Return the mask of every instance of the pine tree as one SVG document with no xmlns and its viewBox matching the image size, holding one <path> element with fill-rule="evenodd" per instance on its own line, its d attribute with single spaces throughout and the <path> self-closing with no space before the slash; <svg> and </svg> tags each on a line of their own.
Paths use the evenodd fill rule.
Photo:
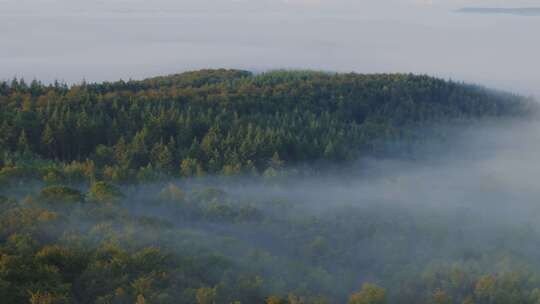
<svg viewBox="0 0 540 304">
<path fill-rule="evenodd" d="M 123 168 L 129 168 L 130 164 L 130 157 L 129 153 L 124 137 L 121 137 L 118 141 L 118 142 L 115 146 L 115 158 L 118 163 Z"/>
<path fill-rule="evenodd" d="M 45 151 L 50 158 L 56 158 L 55 147 L 55 143 L 56 143 L 53 130 L 49 124 L 47 124 L 42 134 L 41 138 L 42 150 Z"/>
<path fill-rule="evenodd" d="M 155 145 L 151 152 L 152 158 L 152 163 L 156 165 L 156 167 L 163 171 L 168 172 L 172 169 L 173 165 L 173 156 L 168 147 L 162 143 L 160 143 Z"/>
<path fill-rule="evenodd" d="M 274 153 L 270 161 L 270 167 L 277 170 L 283 167 L 284 165 L 284 161 L 282 161 L 278 153 L 279 152 L 274 152 Z"/>
<path fill-rule="evenodd" d="M 24 129 L 23 129 L 20 134 L 17 145 L 17 149 L 25 154 L 29 153 L 30 151 L 29 142 Z"/>
</svg>

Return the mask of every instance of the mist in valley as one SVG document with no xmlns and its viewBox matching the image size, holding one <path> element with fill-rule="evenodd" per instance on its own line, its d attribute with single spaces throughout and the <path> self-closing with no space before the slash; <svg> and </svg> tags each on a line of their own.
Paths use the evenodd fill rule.
<svg viewBox="0 0 540 304">
<path fill-rule="evenodd" d="M 319 304 L 338 303 L 471 304 L 540 303 L 540 116 L 534 96 L 540 95 L 538 55 L 540 41 L 534 34 L 540 19 L 522 9 L 535 7 L 537 1 L 297 0 L 138 1 L 0 0 L 0 253 L 0 298 L 12 303 L 61 304 L 195 303 L 200 304 Z M 206 68 L 214 69 L 137 81 L 100 82 L 144 78 Z M 453 79 L 492 87 L 499 91 L 442 79 Z M 59 85 L 43 86 L 31 79 Z M 489 14 L 473 8 L 488 8 Z M 10 81 L 13 76 L 27 81 Z"/>
<path fill-rule="evenodd" d="M 263 262 L 263 272 L 277 278 L 294 278 L 300 282 L 310 280 L 309 274 L 294 260 L 299 256 L 307 257 L 302 266 L 319 268 L 330 277 L 328 282 L 318 277 L 321 290 L 339 300 L 363 283 L 374 282 L 388 288 L 390 295 L 403 294 L 403 274 L 449 268 L 488 273 L 493 275 L 521 270 L 532 271 L 538 267 L 537 258 L 540 253 L 539 199 L 540 192 L 536 178 L 540 173 L 540 165 L 536 160 L 540 146 L 539 121 L 535 118 L 523 121 L 487 122 L 463 126 L 442 126 L 445 136 L 415 147 L 405 155 L 388 159 L 363 159 L 331 172 L 318 172 L 318 176 L 291 176 L 273 177 L 255 181 L 251 178 L 241 178 L 233 182 L 227 180 L 172 182 L 180 188 L 190 191 L 207 187 L 224 191 L 224 200 L 235 204 L 251 206 L 261 211 L 262 220 L 258 223 L 203 224 L 188 227 L 212 238 L 222 239 L 209 246 L 241 264 L 246 262 L 243 250 L 249 247 L 251 261 Z M 182 220 L 178 221 L 165 209 L 164 213 L 153 213 L 175 225 L 185 226 Z M 156 193 L 154 185 L 135 189 L 131 197 L 135 200 L 143 193 Z M 149 215 L 147 200 L 142 199 L 138 213 Z M 279 287 L 273 286 L 273 290 L 279 293 Z M 295 288 L 302 289 L 301 283 Z"/>
<path fill-rule="evenodd" d="M 461 271 L 470 276 L 482 274 L 501 275 L 518 271 L 539 271 L 538 256 L 540 252 L 539 200 L 540 194 L 536 178 L 540 173 L 540 165 L 536 160 L 540 148 L 539 119 L 533 118 L 469 122 L 432 127 L 433 138 L 388 157 L 366 158 L 324 169 L 324 164 L 306 174 L 306 166 L 283 168 L 263 177 L 242 176 L 228 177 L 212 176 L 122 187 L 125 197 L 117 204 L 106 207 L 94 207 L 90 204 L 66 211 L 66 221 L 74 230 L 89 233 L 94 238 L 121 244 L 138 243 L 185 255 L 216 255 L 225 258 L 248 272 L 256 273 L 266 278 L 259 286 L 266 292 L 276 294 L 296 293 L 305 294 L 314 288 L 334 302 L 345 302 L 348 295 L 364 283 L 371 282 L 386 287 L 390 300 L 407 302 L 407 284 L 424 280 L 410 275 Z M 133 218 L 126 224 L 116 223 L 120 218 Z M 416 302 L 418 294 L 408 299 Z M 431 284 L 444 284 L 435 280 Z"/>
</svg>

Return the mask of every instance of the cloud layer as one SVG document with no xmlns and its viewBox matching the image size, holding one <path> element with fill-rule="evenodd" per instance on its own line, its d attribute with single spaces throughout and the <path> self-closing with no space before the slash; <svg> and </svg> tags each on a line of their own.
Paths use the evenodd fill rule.
<svg viewBox="0 0 540 304">
<path fill-rule="evenodd" d="M 540 42 L 532 36 L 530 29 L 540 28 L 540 18 L 528 18 L 513 16 L 485 16 L 456 14 L 453 10 L 465 5 L 530 5 L 532 1 L 477 1 L 443 0 L 424 1 L 408 0 L 363 1 L 340 0 L 260 0 L 256 1 L 234 0 L 161 0 L 151 2 L 136 0 L 96 1 L 34 0 L 3 0 L 0 15 L 0 34 L 3 38 L 0 44 L 0 79 L 20 76 L 45 80 L 64 79 L 71 82 L 85 78 L 92 81 L 138 78 L 202 68 L 226 67 L 259 70 L 282 68 L 294 68 L 365 72 L 405 72 L 424 73 L 485 84 L 528 94 L 539 94 L 540 70 L 537 59 Z"/>
</svg>

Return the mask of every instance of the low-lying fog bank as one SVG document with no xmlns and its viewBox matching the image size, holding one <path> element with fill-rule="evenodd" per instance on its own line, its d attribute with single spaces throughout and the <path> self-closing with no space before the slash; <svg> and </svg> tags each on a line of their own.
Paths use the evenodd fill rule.
<svg viewBox="0 0 540 304">
<path fill-rule="evenodd" d="M 37 223 L 55 223 L 49 226 L 32 227 L 47 239 L 92 252 L 130 252 L 152 247 L 168 254 L 162 261 L 175 257 L 191 265 L 170 269 L 175 276 L 190 276 L 185 273 L 197 260 L 197 276 L 205 283 L 193 283 L 194 288 L 209 288 L 215 292 L 214 296 L 229 301 L 240 299 L 255 301 L 271 294 L 282 296 L 292 293 L 305 298 L 307 303 L 326 303 L 317 301 L 327 297 L 331 303 L 342 302 L 363 283 L 370 282 L 385 287 L 388 299 L 402 303 L 428 303 L 441 292 L 459 303 L 468 299 L 485 299 L 481 289 L 487 277 L 496 289 L 505 291 L 497 296 L 532 301 L 534 288 L 539 288 L 540 257 L 540 191 L 536 181 L 540 173 L 540 164 L 537 159 L 540 148 L 540 120 L 531 119 L 518 121 L 493 121 L 459 127 L 441 127 L 437 139 L 412 148 L 401 157 L 362 160 L 310 176 L 293 169 L 279 170 L 266 177 L 210 177 L 120 188 L 123 196 L 105 184 L 94 185 L 80 204 L 63 205 L 51 199 L 56 192 L 38 192 L 10 206 L 4 204 L 1 223 L 4 231 L 16 231 L 26 224 L 16 224 L 29 216 L 12 216 L 21 212 L 16 206 L 38 210 L 49 210 L 58 216 L 38 214 Z M 194 293 L 184 294 L 186 303 L 194 300 Z M 235 294 L 235 288 L 247 288 Z M 173 284 L 171 290 L 181 288 Z"/>
</svg>

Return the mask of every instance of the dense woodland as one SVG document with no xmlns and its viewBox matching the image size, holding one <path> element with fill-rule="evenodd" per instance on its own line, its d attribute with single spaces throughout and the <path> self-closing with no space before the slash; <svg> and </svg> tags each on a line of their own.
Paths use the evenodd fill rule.
<svg viewBox="0 0 540 304">
<path fill-rule="evenodd" d="M 540 263 L 530 249 L 522 247 L 521 239 L 540 240 L 539 230 L 510 226 L 492 227 L 493 239 L 477 242 L 475 238 L 486 237 L 475 230 L 475 219 L 464 216 L 460 229 L 446 230 L 456 222 L 434 210 L 412 211 L 405 207 L 384 208 L 384 202 L 346 203 L 321 211 L 311 207 L 309 198 L 280 196 L 270 190 L 290 187 L 295 177 L 288 168 L 326 164 L 346 165 L 357 158 L 387 156 L 428 140 L 425 130 L 435 125 L 530 115 L 534 108 L 528 99 L 475 86 L 416 75 L 370 75 L 280 71 L 255 75 L 249 72 L 232 70 L 209 70 L 136 81 L 77 85 L 28 83 L 21 80 L 0 83 L 0 297 L 2 302 L 39 304 L 86 303 L 308 304 L 338 303 L 361 304 L 403 303 L 471 304 L 504 303 L 540 303 Z M 251 184 L 264 190 L 248 195 Z M 333 198 L 320 197 L 317 206 Z"/>
<path fill-rule="evenodd" d="M 483 88 L 435 79 L 426 76 L 334 74 L 306 72 L 274 72 L 256 76 L 244 71 L 217 70 L 194 72 L 139 81 L 76 85 L 71 87 L 59 84 L 44 86 L 35 81 L 30 84 L 15 80 L 10 83 L 0 83 L 0 165 L 7 168 L 0 176 L 45 174 L 47 178 L 77 182 L 103 180 L 118 183 L 146 182 L 163 178 L 199 176 L 209 174 L 233 175 L 244 174 L 262 174 L 280 164 L 292 165 L 324 160 L 332 162 L 352 160 L 362 156 L 383 153 L 384 142 L 399 140 L 405 142 L 418 139 L 413 130 L 433 122 L 441 123 L 447 121 L 520 114 L 527 108 L 528 102 L 521 97 L 489 91 Z M 33 170 L 37 165 L 47 173 Z"/>
</svg>

